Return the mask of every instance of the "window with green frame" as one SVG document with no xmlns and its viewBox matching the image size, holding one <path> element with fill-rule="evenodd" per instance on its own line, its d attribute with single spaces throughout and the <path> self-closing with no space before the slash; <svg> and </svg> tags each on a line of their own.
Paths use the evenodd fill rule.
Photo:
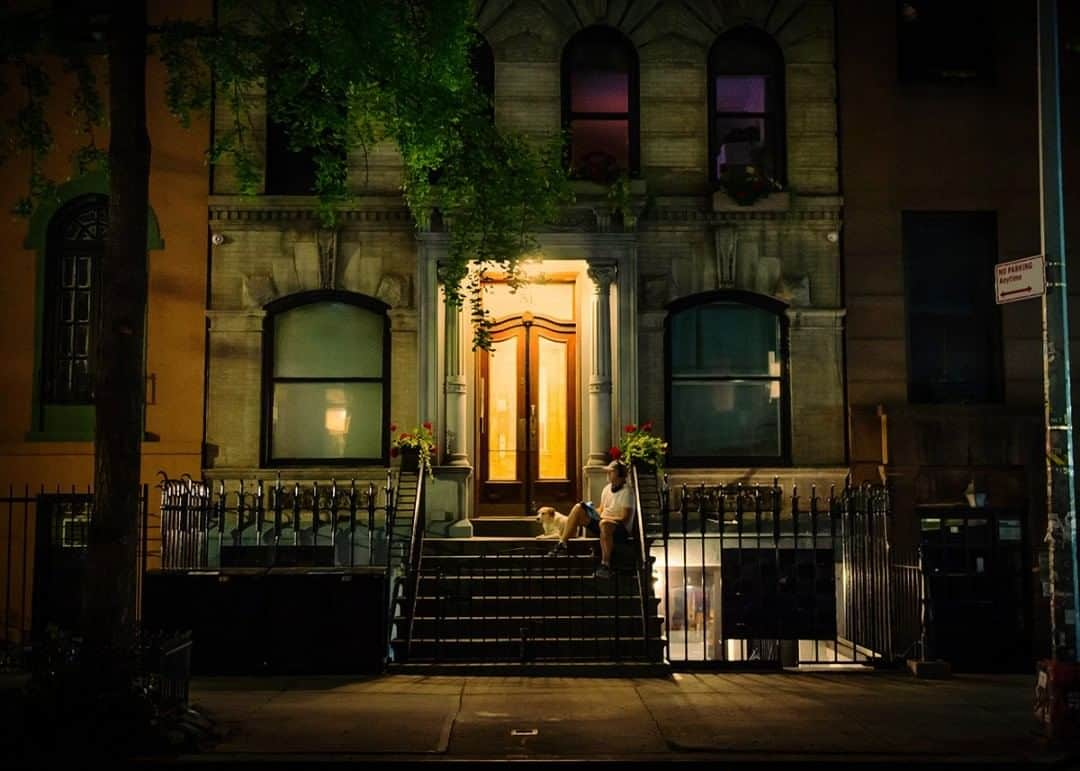
<svg viewBox="0 0 1080 771">
<path fill-rule="evenodd" d="M 670 463 L 685 466 L 706 463 L 785 463 L 788 453 L 786 326 L 780 303 L 767 302 L 767 298 L 746 300 L 749 293 L 718 292 L 673 303 L 667 324 L 667 412 L 670 428 Z"/>
<path fill-rule="evenodd" d="M 44 283 L 40 389 L 38 425 L 44 429 L 62 424 L 69 430 L 92 430 L 93 380 L 93 354 L 100 293 L 98 275 L 108 230 L 108 197 L 92 194 L 78 197 L 60 209 L 50 220 L 47 233 Z"/>
<path fill-rule="evenodd" d="M 389 394 L 389 326 L 384 303 L 347 292 L 321 291 L 291 296 L 267 306 L 264 452 L 268 465 L 299 465 L 385 463 L 388 451 L 387 417 Z"/>
</svg>

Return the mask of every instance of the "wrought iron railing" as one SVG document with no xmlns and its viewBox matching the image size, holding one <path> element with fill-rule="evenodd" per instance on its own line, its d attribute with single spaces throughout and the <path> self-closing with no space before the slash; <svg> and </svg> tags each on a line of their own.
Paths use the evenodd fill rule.
<svg viewBox="0 0 1080 771">
<path fill-rule="evenodd" d="M 821 663 L 885 664 L 893 659 L 892 575 L 889 553 L 889 497 L 886 488 L 868 486 L 833 488 L 823 498 L 813 486 L 807 501 L 794 486 L 786 503 L 777 478 L 772 485 L 716 484 L 680 487 L 674 506 L 664 506 L 660 543 L 654 547 L 664 583 L 663 606 L 671 662 L 760 662 L 778 665 Z"/>
<path fill-rule="evenodd" d="M 275 480 L 196 480 L 186 476 L 174 480 L 164 476 L 160 483 L 161 569 L 184 570 L 228 567 L 266 567 L 292 565 L 350 567 L 386 565 L 393 522 L 394 479 L 389 472 L 381 492 L 374 481 L 358 484 L 355 478 L 340 486 L 337 481 L 284 484 L 279 474 Z"/>
</svg>

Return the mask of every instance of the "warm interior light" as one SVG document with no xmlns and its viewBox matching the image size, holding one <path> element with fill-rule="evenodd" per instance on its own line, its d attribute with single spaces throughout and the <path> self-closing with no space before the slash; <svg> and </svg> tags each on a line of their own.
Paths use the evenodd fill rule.
<svg viewBox="0 0 1080 771">
<path fill-rule="evenodd" d="M 332 406 L 325 409 L 325 427 L 328 433 L 339 435 L 345 435 L 348 431 L 350 420 L 347 408 L 340 406 Z"/>
</svg>

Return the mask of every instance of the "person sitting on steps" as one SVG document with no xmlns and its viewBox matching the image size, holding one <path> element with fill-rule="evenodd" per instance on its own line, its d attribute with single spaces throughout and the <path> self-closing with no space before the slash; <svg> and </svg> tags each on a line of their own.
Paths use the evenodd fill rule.
<svg viewBox="0 0 1080 771">
<path fill-rule="evenodd" d="M 627 480 L 628 468 L 619 461 L 613 461 L 604 467 L 608 474 L 608 483 L 602 491 L 599 508 L 594 506 L 590 500 L 576 503 L 569 513 L 558 542 L 548 555 L 554 556 L 568 551 L 567 540 L 584 525 L 590 535 L 600 538 L 602 558 L 600 567 L 593 573 L 596 578 L 608 578 L 612 576 L 611 561 L 615 543 L 629 543 L 633 527 L 633 507 Z"/>
</svg>

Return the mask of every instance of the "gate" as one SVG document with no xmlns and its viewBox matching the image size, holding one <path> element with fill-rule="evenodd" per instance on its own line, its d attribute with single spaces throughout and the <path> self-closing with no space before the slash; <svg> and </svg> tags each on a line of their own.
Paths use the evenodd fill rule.
<svg viewBox="0 0 1080 771">
<path fill-rule="evenodd" d="M 786 499 L 776 479 L 772 485 L 719 484 L 666 490 L 659 523 L 653 523 L 654 581 L 665 621 L 672 665 L 794 666 L 801 664 L 884 664 L 893 660 L 893 627 L 888 537 L 889 497 L 886 488 L 869 486 L 832 489 L 822 497 L 813 486 L 805 499 L 794 486 Z"/>
<path fill-rule="evenodd" d="M 934 655 L 949 661 L 956 671 L 999 672 L 1029 672 L 1031 667 L 1031 623 L 1028 589 L 1029 565 L 1024 515 L 1008 509 L 976 509 L 958 506 L 919 510 L 921 542 L 934 621 L 930 626 L 930 649 Z"/>
</svg>

